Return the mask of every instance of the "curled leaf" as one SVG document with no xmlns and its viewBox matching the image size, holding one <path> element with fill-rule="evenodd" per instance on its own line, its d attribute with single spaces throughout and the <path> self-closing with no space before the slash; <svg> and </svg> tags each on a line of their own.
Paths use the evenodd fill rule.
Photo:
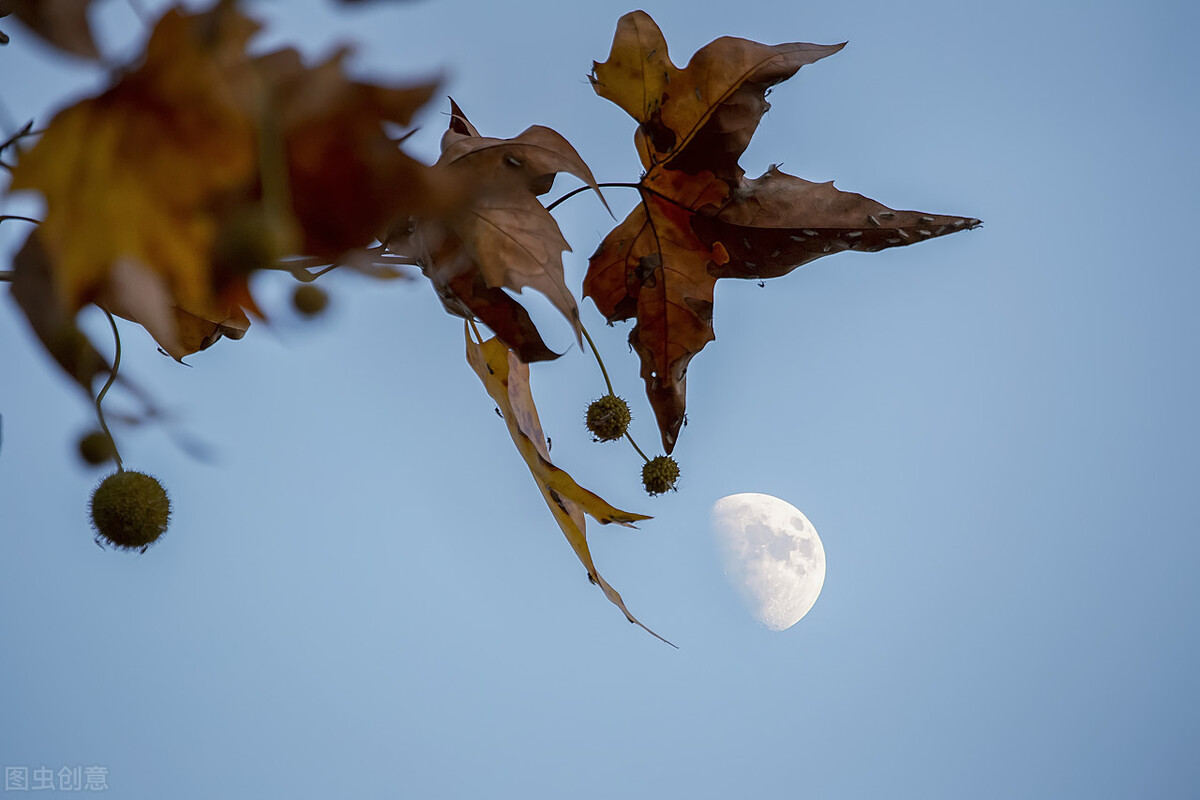
<svg viewBox="0 0 1200 800">
<path fill-rule="evenodd" d="M 529 367 L 497 337 L 477 344 L 471 337 L 468 328 L 466 338 L 467 359 L 504 417 L 510 436 L 531 472 L 546 503 L 577 556 L 586 568 L 589 579 L 603 590 L 607 598 L 620 609 L 627 619 L 663 641 L 667 641 L 639 621 L 629 611 L 620 595 L 597 571 L 587 544 L 584 513 L 602 524 L 615 523 L 631 528 L 633 522 L 651 518 L 617 509 L 598 496 L 577 484 L 569 474 L 552 463 L 529 386 Z"/>
<path fill-rule="evenodd" d="M 541 292 L 565 316 L 581 343 L 579 312 L 574 297 L 565 283 L 561 253 L 571 250 L 554 219 L 537 198 L 549 190 L 557 172 L 571 173 L 600 194 L 591 172 L 568 141 L 550 128 L 534 125 L 512 139 L 482 137 L 453 101 L 450 125 L 442 141 L 443 152 L 434 168 L 448 181 L 467 188 L 471 198 L 459 212 L 414 221 L 410 229 L 389 239 L 389 250 L 416 258 L 451 314 L 481 319 L 527 363 L 558 357 L 545 344 L 524 308 L 503 290 L 520 292 L 529 287 Z"/>
</svg>

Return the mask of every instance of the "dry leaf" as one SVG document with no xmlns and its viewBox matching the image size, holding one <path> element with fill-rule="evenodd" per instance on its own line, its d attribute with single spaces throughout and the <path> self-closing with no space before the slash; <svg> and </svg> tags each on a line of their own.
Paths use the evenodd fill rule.
<svg viewBox="0 0 1200 800">
<path fill-rule="evenodd" d="M 245 312 L 259 313 L 247 287 L 249 274 L 288 255 L 306 253 L 332 261 L 383 236 L 397 217 L 427 211 L 439 196 L 426 168 L 405 155 L 384 129 L 386 124 L 407 124 L 433 90 L 433 84 L 391 89 L 347 80 L 341 54 L 311 69 L 291 50 L 251 58 L 246 47 L 259 26 L 229 3 L 220 3 L 210 12 L 190 15 L 172 8 L 155 25 L 140 66 L 122 76 L 107 92 L 61 111 L 16 168 L 12 189 L 36 189 L 46 197 L 47 211 L 40 232 L 52 284 L 63 314 L 72 315 L 91 301 L 145 325 L 167 353 L 179 360 L 223 337 L 240 338 L 250 323 Z"/>
<path fill-rule="evenodd" d="M 398 219 L 423 212 L 444 201 L 428 167 L 409 157 L 388 135 L 384 124 L 408 126 L 417 110 L 429 100 L 437 85 L 436 81 L 395 88 L 350 81 L 343 71 L 344 50 L 315 68 L 304 67 L 298 52 L 288 49 L 259 58 L 254 65 L 266 85 L 271 110 L 262 122 L 282 145 L 291 195 L 291 207 L 303 237 L 301 252 L 334 260 L 350 250 L 367 246 Z"/>
<path fill-rule="evenodd" d="M 697 52 L 682 71 L 671 64 L 663 35 L 648 15 L 639 11 L 621 17 L 608 61 L 595 64 L 591 82 L 597 93 L 617 103 L 640 123 L 634 141 L 646 172 L 638 185 L 642 203 L 605 238 L 591 259 L 583 290 L 610 322 L 637 317 L 629 339 L 642 361 L 641 371 L 667 453 L 672 451 L 684 419 L 687 368 L 691 358 L 713 339 L 713 289 L 719 277 L 766 278 L 780 276 L 816 258 L 849 249 L 874 252 L 976 227 L 978 219 L 894 210 L 861 196 L 787 175 L 773 167 L 759 179 L 747 180 L 738 162 L 766 109 L 766 91 L 804 66 L 840 50 L 844 45 L 787 44 L 770 46 L 731 37 L 719 38 Z"/>
<path fill-rule="evenodd" d="M 67 313 L 60 303 L 53 279 L 50 262 L 38 231 L 34 230 L 13 259 L 12 294 L 42 344 L 63 370 L 91 396 L 94 378 L 99 374 L 109 374 L 110 368 L 108 363 L 75 324 L 75 313 Z"/>
<path fill-rule="evenodd" d="M 471 200 L 461 212 L 428 219 L 416 219 L 409 230 L 388 240 L 389 250 L 417 259 L 450 312 L 468 319 L 478 317 L 527 363 L 558 357 L 545 344 L 523 307 L 503 290 L 533 288 L 545 295 L 570 323 L 580 342 L 580 324 L 577 304 L 564 279 L 561 253 L 571 250 L 554 219 L 536 197 L 550 190 L 555 174 L 565 171 L 579 178 L 599 194 L 599 188 L 585 163 L 562 135 L 542 126 L 532 126 L 513 139 L 482 137 L 453 101 L 450 126 L 442 141 L 443 151 L 435 167 L 450 182 L 469 188 Z"/>
<path fill-rule="evenodd" d="M 601 587 L 607 598 L 623 612 L 627 619 L 663 641 L 667 641 L 636 619 L 630 612 L 619 594 L 596 570 L 586 539 L 585 512 L 602 524 L 615 523 L 629 527 L 635 522 L 651 517 L 618 510 L 593 493 L 579 486 L 570 475 L 551 463 L 545 437 L 529 387 L 529 367 L 496 337 L 478 344 L 471 338 L 469 328 L 466 337 L 467 359 L 501 412 L 516 447 L 529 468 L 543 497 L 575 553 L 586 569 L 590 580 Z"/>
<path fill-rule="evenodd" d="M 211 255 L 221 224 L 213 209 L 220 199 L 256 179 L 256 133 L 237 88 L 248 76 L 244 47 L 258 25 L 232 12 L 187 16 L 173 9 L 161 19 L 150 37 L 143 64 L 99 97 L 76 104 L 55 116 L 36 146 L 22 156 L 14 175 L 13 189 L 37 189 L 46 197 L 47 211 L 39 232 L 47 252 L 58 300 L 65 314 L 72 314 L 91 301 L 116 300 L 111 273 L 118 263 L 136 262 L 159 277 L 167 296 L 179 305 L 205 307 L 220 303 Z M 181 358 L 177 336 L 158 324 L 159 343 Z M 147 315 L 154 299 L 139 304 L 139 315 Z"/>
</svg>

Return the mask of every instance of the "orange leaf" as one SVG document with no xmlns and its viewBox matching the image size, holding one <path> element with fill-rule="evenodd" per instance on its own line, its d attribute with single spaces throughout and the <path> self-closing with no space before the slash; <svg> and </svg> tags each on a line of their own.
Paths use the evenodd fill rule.
<svg viewBox="0 0 1200 800">
<path fill-rule="evenodd" d="M 629 339 L 642 361 L 642 374 L 666 452 L 672 452 L 684 419 L 687 368 L 691 359 L 713 338 L 713 289 L 719 277 L 764 278 L 781 276 L 816 258 L 849 249 L 873 252 L 976 227 L 980 220 L 893 210 L 867 198 L 782 173 L 773 166 L 759 179 L 747 180 L 738 162 L 766 109 L 765 92 L 803 67 L 838 51 L 844 46 L 795 43 L 770 46 L 732 37 L 719 38 L 697 52 L 682 71 L 671 64 L 663 35 L 647 14 L 637 11 L 621 17 L 608 61 L 594 65 L 592 84 L 597 93 L 617 103 L 640 123 L 634 140 L 646 171 L 638 185 L 642 203 L 605 238 L 591 259 L 583 290 L 610 322 L 637 317 Z"/>
<path fill-rule="evenodd" d="M 663 641 L 671 644 L 639 621 L 631 614 L 620 595 L 597 571 L 587 544 L 584 513 L 588 514 L 602 524 L 615 523 L 631 528 L 634 522 L 651 517 L 619 510 L 575 482 L 570 475 L 552 463 L 529 386 L 529 367 L 496 337 L 477 344 L 466 331 L 467 359 L 501 412 L 513 441 L 533 476 L 544 499 L 578 558 L 586 568 L 589 579 L 603 590 L 607 598 L 621 610 L 627 619 Z"/>
<path fill-rule="evenodd" d="M 211 253 L 221 223 L 213 210 L 219 199 L 256 178 L 256 140 L 241 91 L 249 73 L 243 49 L 258 25 L 230 10 L 191 17 L 172 9 L 160 20 L 149 39 L 144 62 L 101 96 L 81 102 L 57 114 L 36 146 L 23 156 L 14 173 L 12 189 L 36 188 L 46 197 L 47 211 L 40 231 L 60 307 L 70 315 L 89 302 L 113 298 L 112 271 L 119 262 L 136 262 L 159 278 L 166 296 L 178 305 L 207 307 L 219 302 Z M 161 344 L 178 358 L 186 354 L 168 327 L 158 326 Z M 140 313 L 146 313 L 153 301 L 146 301 Z"/>
<path fill-rule="evenodd" d="M 224 1 L 207 13 L 188 15 L 175 8 L 166 12 L 151 33 L 142 62 L 101 95 L 65 109 L 52 120 L 38 144 L 20 159 L 11 188 L 37 190 L 46 197 L 47 211 L 40 232 L 50 282 L 63 315 L 72 315 L 91 301 L 145 325 L 166 352 L 179 360 L 225 336 L 240 339 L 257 309 L 247 287 L 249 274 L 288 255 L 306 253 L 331 261 L 383 237 L 397 217 L 426 212 L 441 199 L 428 168 L 411 159 L 389 138 L 385 124 L 406 124 L 434 89 L 433 83 L 392 89 L 348 80 L 341 67 L 342 53 L 314 68 L 304 66 L 295 51 L 285 50 L 251 58 L 246 48 L 259 25 Z"/>
</svg>

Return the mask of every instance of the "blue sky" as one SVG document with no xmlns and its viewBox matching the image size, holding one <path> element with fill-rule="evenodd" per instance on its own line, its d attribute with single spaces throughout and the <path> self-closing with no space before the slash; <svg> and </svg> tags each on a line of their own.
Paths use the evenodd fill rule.
<svg viewBox="0 0 1200 800">
<path fill-rule="evenodd" d="M 97 550 L 86 521 L 87 495 L 103 474 L 76 461 L 74 440 L 93 423 L 89 406 L 39 350 L 10 300 L 0 305 L 0 766 L 104 766 L 113 797 L 921 797 L 1192 797 L 1200 787 L 1196 565 L 1200 549 L 1191 497 L 1198 470 L 1195 260 L 1186 247 L 1197 209 L 1196 7 L 1188 3 L 862 3 L 648 3 L 678 65 L 718 35 L 850 45 L 778 87 L 743 165 L 754 176 L 770 165 L 902 208 L 983 218 L 984 228 L 919 246 L 821 259 L 780 280 L 718 284 L 714 341 L 692 364 L 679 493 L 646 498 L 629 448 L 591 444 L 580 420 L 604 382 L 579 350 L 534 369 L 533 387 L 556 462 L 618 506 L 656 516 L 637 531 L 591 527 L 596 563 L 642 620 L 681 647 L 674 651 L 627 623 L 584 577 L 463 356 L 461 323 L 443 312 L 429 286 L 329 275 L 330 314 L 308 324 L 289 313 L 287 276 L 267 276 L 255 286 L 272 321 L 176 365 L 127 325 L 123 371 L 153 391 L 174 421 L 119 431 L 126 466 L 155 473 L 170 490 L 176 514 L 166 539 L 141 558 Z M 588 88 L 590 61 L 605 59 L 623 4 L 428 0 L 343 10 L 328 3 L 250 3 L 270 24 L 264 47 L 292 41 L 314 57 L 350 41 L 358 74 L 401 80 L 443 71 L 446 88 L 485 135 L 512 136 L 537 123 L 564 133 L 603 182 L 637 180 L 632 120 Z M 775 494 L 802 509 L 822 535 L 829 567 L 822 597 L 798 626 L 773 634 L 748 617 L 724 581 L 707 526 L 711 503 L 742 490 Z M 1 57 L 6 129 L 101 86 L 102 76 L 40 48 L 13 23 Z M 656 438 L 623 326 L 607 329 L 588 300 L 581 307 L 645 446 Z M 578 290 L 590 253 L 613 223 L 594 199 L 582 195 L 555 210 L 568 241 L 567 279 Z M 126 5 L 98 3 L 109 53 L 133 52 L 142 30 Z M 425 111 L 413 150 L 431 162 L 445 120 L 443 100 Z M 534 305 L 552 346 L 566 350 L 572 338 L 547 304 Z M 26 230 L 5 222 L 0 247 L 8 258 Z M 605 194 L 620 218 L 635 198 L 615 188 Z M 201 441 L 212 457 L 192 457 L 180 439 Z M 87 315 L 85 325 L 103 342 L 105 320 Z"/>
</svg>

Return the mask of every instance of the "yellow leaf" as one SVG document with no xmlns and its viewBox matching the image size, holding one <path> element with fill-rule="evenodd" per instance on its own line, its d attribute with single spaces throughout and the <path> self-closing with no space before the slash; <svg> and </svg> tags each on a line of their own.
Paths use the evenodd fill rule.
<svg viewBox="0 0 1200 800">
<path fill-rule="evenodd" d="M 257 137 L 244 93 L 250 62 L 244 47 L 258 26 L 230 9 L 189 17 L 176 10 L 167 12 L 152 32 L 143 63 L 98 97 L 80 102 L 56 115 L 35 147 L 20 158 L 11 189 L 36 189 L 46 197 L 47 212 L 39 233 L 47 254 L 60 306 L 68 314 L 114 293 L 113 271 L 120 263 L 137 263 L 161 279 L 161 291 L 182 307 L 225 305 L 211 256 L 221 224 L 216 210 L 226 196 L 257 179 Z M 157 324 L 159 340 L 179 358 L 179 336 Z"/>
<path fill-rule="evenodd" d="M 513 442 L 529 468 L 549 508 L 576 554 L 585 567 L 590 580 L 601 587 L 607 598 L 621 610 L 627 619 L 666 643 L 671 643 L 637 620 L 628 609 L 620 595 L 596 570 L 586 539 L 585 513 L 602 524 L 615 523 L 632 528 L 632 523 L 650 517 L 617 509 L 597 495 L 578 485 L 568 473 L 552 464 L 529 385 L 529 367 L 496 337 L 478 344 L 472 339 L 468 327 L 466 338 L 467 359 L 503 415 Z"/>
</svg>

